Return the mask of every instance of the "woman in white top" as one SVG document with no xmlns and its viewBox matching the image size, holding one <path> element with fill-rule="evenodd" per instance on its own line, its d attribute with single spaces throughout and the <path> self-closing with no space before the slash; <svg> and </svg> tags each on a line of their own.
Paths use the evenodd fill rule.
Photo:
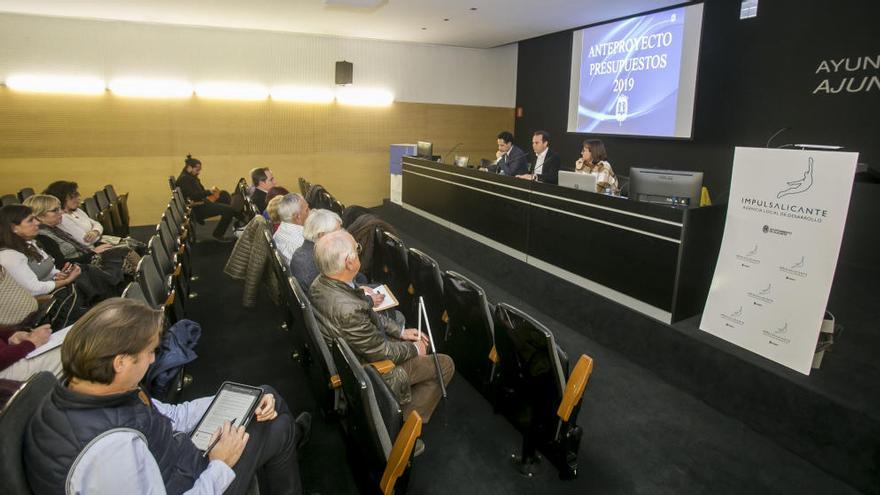
<svg viewBox="0 0 880 495">
<path fill-rule="evenodd" d="M 582 149 L 581 158 L 576 161 L 576 171 L 596 175 L 597 179 L 597 192 L 604 192 L 609 188 L 614 195 L 619 194 L 619 185 L 618 180 L 610 164 L 607 160 L 607 153 L 604 144 L 601 140 L 593 140 L 584 140 Z"/>
<path fill-rule="evenodd" d="M 39 232 L 39 222 L 34 216 L 30 208 L 23 205 L 7 205 L 0 208 L 0 264 L 15 281 L 34 296 L 47 294 L 58 288 L 74 282 L 81 273 L 81 267 L 67 263 L 60 271 L 54 267 L 54 259 L 44 252 L 34 240 Z"/>
<path fill-rule="evenodd" d="M 57 181 L 50 184 L 43 193 L 56 197 L 61 203 L 63 216 L 59 227 L 86 246 L 94 246 L 103 233 L 103 228 L 100 223 L 92 219 L 80 208 L 80 196 L 77 183 L 66 181 Z"/>
</svg>

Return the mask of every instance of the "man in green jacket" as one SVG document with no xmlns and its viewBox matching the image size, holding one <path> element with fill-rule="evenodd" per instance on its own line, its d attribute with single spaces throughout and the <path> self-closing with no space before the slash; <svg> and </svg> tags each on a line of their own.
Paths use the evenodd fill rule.
<svg viewBox="0 0 880 495">
<path fill-rule="evenodd" d="M 405 417 L 414 409 L 427 424 L 440 399 L 441 391 L 432 357 L 427 355 L 427 337 L 412 328 L 403 328 L 391 318 L 382 318 L 373 311 L 373 302 L 353 281 L 360 269 L 359 246 L 352 236 L 344 229 L 323 235 L 317 242 L 315 248 L 315 260 L 321 275 L 314 280 L 310 288 L 310 298 L 322 321 L 326 339 L 342 337 L 363 363 L 385 360 L 391 360 L 395 365 L 394 369 L 382 376 L 400 404 Z M 448 355 L 438 354 L 444 382 L 448 384 L 454 374 L 454 363 Z"/>
</svg>

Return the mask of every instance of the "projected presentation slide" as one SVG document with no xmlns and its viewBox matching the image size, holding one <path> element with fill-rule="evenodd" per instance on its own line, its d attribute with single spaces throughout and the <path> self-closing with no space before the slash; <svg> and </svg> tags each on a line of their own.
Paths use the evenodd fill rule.
<svg viewBox="0 0 880 495">
<path fill-rule="evenodd" d="M 574 32 L 573 43 L 568 132 L 620 135 L 690 138 L 693 118 L 694 98 L 702 17 L 702 4 L 698 4 L 635 17 Z"/>
</svg>

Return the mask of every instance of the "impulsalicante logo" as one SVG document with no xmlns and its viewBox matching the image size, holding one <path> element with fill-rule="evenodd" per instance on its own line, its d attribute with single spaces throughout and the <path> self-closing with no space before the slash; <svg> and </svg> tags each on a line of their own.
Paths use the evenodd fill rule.
<svg viewBox="0 0 880 495">
<path fill-rule="evenodd" d="M 828 210 L 823 208 L 800 203 L 794 203 L 779 201 L 783 198 L 800 195 L 810 190 L 813 184 L 814 162 L 813 157 L 809 157 L 806 169 L 798 179 L 786 181 L 785 186 L 778 191 L 775 199 L 770 199 L 751 197 L 742 197 L 741 202 L 743 209 L 771 215 L 779 216 L 819 223 L 828 216 Z M 764 232 L 773 231 L 773 229 L 765 225 Z"/>
</svg>

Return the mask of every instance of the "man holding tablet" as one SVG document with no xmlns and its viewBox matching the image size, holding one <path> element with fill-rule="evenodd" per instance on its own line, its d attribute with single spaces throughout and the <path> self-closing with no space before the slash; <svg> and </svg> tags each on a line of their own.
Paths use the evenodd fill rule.
<svg viewBox="0 0 880 495">
<path fill-rule="evenodd" d="M 28 480 L 34 493 L 136 493 L 245 494 L 256 470 L 262 468 L 270 493 L 298 494 L 302 491 L 296 454 L 301 435 L 285 402 L 268 387 L 254 393 L 246 386 L 224 384 L 216 400 L 210 397 L 176 405 L 164 404 L 149 398 L 139 385 L 153 359 L 162 328 L 162 313 L 134 300 L 113 298 L 96 305 L 73 326 L 62 345 L 61 358 L 67 382 L 59 383 L 33 415 L 25 435 L 24 458 Z M 194 442 L 188 433 L 207 424 L 217 424 L 217 415 L 225 413 L 243 415 L 224 421 L 207 442 Z M 251 415 L 254 421 L 246 427 Z"/>
</svg>

